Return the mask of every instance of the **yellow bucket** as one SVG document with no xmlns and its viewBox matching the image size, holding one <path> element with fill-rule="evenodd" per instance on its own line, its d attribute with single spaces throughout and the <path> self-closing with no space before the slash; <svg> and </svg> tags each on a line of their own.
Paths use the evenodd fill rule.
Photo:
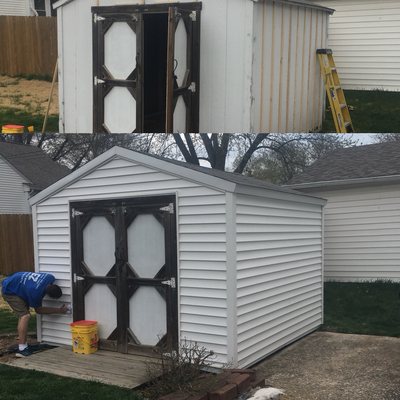
<svg viewBox="0 0 400 400">
<path fill-rule="evenodd" d="M 12 135 L 15 134 L 23 134 L 25 131 L 25 126 L 21 125 L 7 124 L 9 125 L 3 125 L 2 128 L 1 133 L 4 134 Z M 34 128 L 33 126 L 29 126 L 26 128 L 28 133 L 33 134 L 34 132 Z"/>
<path fill-rule="evenodd" d="M 96 352 L 98 349 L 98 332 L 97 321 L 82 320 L 80 321 L 76 321 L 70 324 L 72 335 L 72 347 L 74 353 L 85 354 L 90 354 Z"/>
</svg>

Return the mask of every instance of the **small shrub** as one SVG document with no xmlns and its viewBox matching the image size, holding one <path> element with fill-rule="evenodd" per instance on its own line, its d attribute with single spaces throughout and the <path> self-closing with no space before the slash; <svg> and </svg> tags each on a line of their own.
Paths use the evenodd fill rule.
<svg viewBox="0 0 400 400">
<path fill-rule="evenodd" d="M 211 366 L 214 353 L 199 345 L 195 342 L 191 342 L 184 339 L 178 350 L 170 353 L 166 353 L 160 350 L 160 363 L 148 363 L 147 367 L 148 373 L 148 377 L 151 382 L 141 393 L 147 398 L 154 400 L 164 395 L 178 391 L 192 393 L 196 393 L 206 389 L 206 385 L 209 385 L 209 380 L 202 379 L 205 374 L 204 370 Z"/>
</svg>

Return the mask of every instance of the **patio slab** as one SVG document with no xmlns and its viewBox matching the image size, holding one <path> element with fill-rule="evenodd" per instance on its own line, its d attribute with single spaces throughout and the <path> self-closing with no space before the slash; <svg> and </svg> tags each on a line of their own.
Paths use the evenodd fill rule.
<svg viewBox="0 0 400 400">
<path fill-rule="evenodd" d="M 265 377 L 268 385 L 283 389 L 286 393 L 285 400 L 335 400 L 340 399 L 363 400 L 369 399 L 392 400 L 400 400 L 400 338 L 320 332 L 316 332 L 289 346 L 255 366 L 261 377 Z"/>
<path fill-rule="evenodd" d="M 15 358 L 8 361 L 7 364 L 12 366 L 46 372 L 66 377 L 95 381 L 107 384 L 114 385 L 131 389 L 139 386 L 148 381 L 147 367 L 149 363 L 158 363 L 158 359 L 141 355 L 123 354 L 101 350 L 88 355 L 74 354 L 70 348 L 59 347 L 38 353 L 25 358 Z"/>
</svg>

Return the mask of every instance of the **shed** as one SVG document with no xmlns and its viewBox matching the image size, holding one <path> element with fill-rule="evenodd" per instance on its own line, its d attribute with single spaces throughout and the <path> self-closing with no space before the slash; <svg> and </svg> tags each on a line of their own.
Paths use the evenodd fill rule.
<svg viewBox="0 0 400 400">
<path fill-rule="evenodd" d="M 133 0 L 127 1 L 99 0 L 94 8 L 92 0 L 59 0 L 56 4 L 58 19 L 60 131 L 70 133 L 110 132 L 115 133 L 150 132 L 309 132 L 321 127 L 324 110 L 325 95 L 315 50 L 326 45 L 328 18 L 332 10 L 300 0 L 213 0 L 172 2 L 155 0 Z"/>
<path fill-rule="evenodd" d="M 329 201 L 325 209 L 324 236 L 324 273 L 327 280 L 343 281 L 400 280 L 400 142 L 385 143 L 353 147 L 335 151 L 315 163 L 292 180 L 289 187 L 299 190 L 305 193 L 323 197 Z"/>
<path fill-rule="evenodd" d="M 70 345 L 71 338 L 68 325 L 72 320 L 91 319 L 99 321 L 102 348 L 123 352 L 144 351 L 163 344 L 175 349 L 180 340 L 186 339 L 215 352 L 217 365 L 228 362 L 241 367 L 249 366 L 280 348 L 318 328 L 323 320 L 322 287 L 322 211 L 324 200 L 243 176 L 159 158 L 120 148 L 114 147 L 31 199 L 34 217 L 35 259 L 37 271 L 53 273 L 64 291 L 62 300 L 73 304 L 73 316 L 42 316 L 37 328 L 40 340 L 60 345 Z"/>
<path fill-rule="evenodd" d="M 400 91 L 400 2 L 396 0 L 383 0 L 379 1 L 369 0 L 316 0 L 313 2 L 336 9 L 334 15 L 330 18 L 328 40 L 328 47 L 333 49 L 336 64 L 339 70 L 342 86 L 346 89 Z"/>
</svg>

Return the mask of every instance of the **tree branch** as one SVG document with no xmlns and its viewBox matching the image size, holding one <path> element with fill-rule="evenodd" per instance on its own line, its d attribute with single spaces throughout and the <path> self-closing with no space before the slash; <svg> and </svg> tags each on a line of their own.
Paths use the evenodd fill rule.
<svg viewBox="0 0 400 400">
<path fill-rule="evenodd" d="M 269 133 L 264 133 L 266 134 L 258 134 L 245 153 L 240 161 L 239 165 L 237 167 L 234 172 L 239 173 L 243 173 L 244 170 L 252 155 L 257 149 L 260 144 L 264 140 L 268 137 Z"/>
</svg>

